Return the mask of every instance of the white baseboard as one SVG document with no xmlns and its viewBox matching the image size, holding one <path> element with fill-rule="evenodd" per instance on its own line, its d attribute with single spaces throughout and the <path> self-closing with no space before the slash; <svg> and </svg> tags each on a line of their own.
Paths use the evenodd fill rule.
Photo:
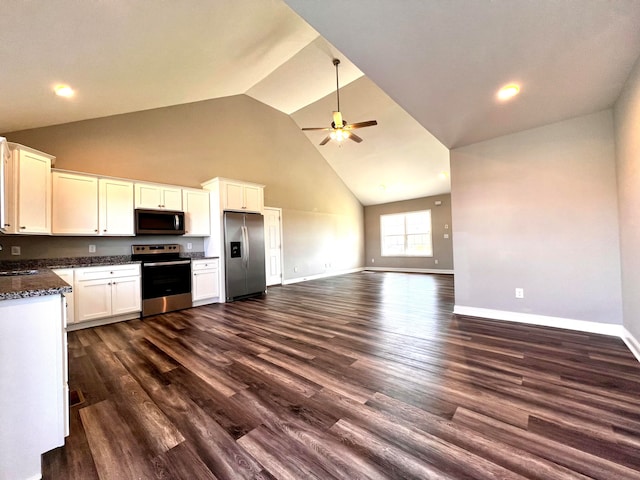
<svg viewBox="0 0 640 480">
<path fill-rule="evenodd" d="M 282 285 L 286 285 L 296 283 L 312 280 L 342 275 L 352 273 L 362 272 L 365 269 L 360 267 L 358 268 L 329 272 L 301 277 L 283 280 Z"/>
<path fill-rule="evenodd" d="M 627 329 L 623 327 L 623 331 L 622 339 L 639 362 L 640 360 L 640 343 Z"/>
<path fill-rule="evenodd" d="M 637 360 L 640 362 L 640 343 L 623 325 L 617 324 L 613 324 L 539 315 L 515 312 L 454 305 L 454 314 L 505 321 L 560 328 L 588 333 L 593 333 L 619 337 L 623 340 Z"/>
<path fill-rule="evenodd" d="M 67 331 L 72 331 L 99 326 L 107 325 L 113 323 L 130 320 L 136 319 L 140 319 L 140 312 L 136 312 L 132 313 L 111 317 L 86 321 L 71 323 L 67 325 Z"/>
<path fill-rule="evenodd" d="M 407 268 L 385 267 L 365 267 L 366 271 L 394 272 L 413 273 L 419 273 L 442 274 L 454 274 L 454 270 L 442 269 L 435 269 L 413 268 Z"/>
</svg>

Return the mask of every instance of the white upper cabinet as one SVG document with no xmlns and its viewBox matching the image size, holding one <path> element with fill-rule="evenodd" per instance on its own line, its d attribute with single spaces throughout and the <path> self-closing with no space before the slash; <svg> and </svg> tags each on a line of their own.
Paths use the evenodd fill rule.
<svg viewBox="0 0 640 480">
<path fill-rule="evenodd" d="M 182 211 L 182 188 L 165 185 L 142 183 L 135 183 L 135 208 L 150 209 L 175 210 Z"/>
<path fill-rule="evenodd" d="M 210 195 L 208 191 L 193 189 L 183 189 L 183 200 L 182 202 L 185 214 L 185 236 L 210 236 Z"/>
<path fill-rule="evenodd" d="M 99 179 L 99 226 L 100 234 L 111 236 L 125 235 L 134 236 L 134 187 L 132 182 L 106 178 Z"/>
<path fill-rule="evenodd" d="M 264 186 L 245 182 L 232 181 L 221 179 L 220 183 L 222 199 L 222 204 L 223 210 L 229 210 L 262 213 L 264 207 L 263 192 Z"/>
<path fill-rule="evenodd" d="M 134 235 L 134 202 L 133 183 L 125 181 L 63 171 L 52 171 L 52 194 L 53 198 L 52 231 L 53 235 L 101 235 L 105 236 Z"/>
<path fill-rule="evenodd" d="M 98 235 L 98 178 L 90 175 L 83 175 L 67 172 L 53 171 L 52 176 L 53 212 L 52 217 L 52 233 L 60 235 Z"/>
<path fill-rule="evenodd" d="M 5 233 L 34 234 L 51 234 L 51 164 L 54 157 L 18 144 L 8 143 L 12 157 L 3 160 L 4 180 L 4 220 L 0 228 Z"/>
</svg>

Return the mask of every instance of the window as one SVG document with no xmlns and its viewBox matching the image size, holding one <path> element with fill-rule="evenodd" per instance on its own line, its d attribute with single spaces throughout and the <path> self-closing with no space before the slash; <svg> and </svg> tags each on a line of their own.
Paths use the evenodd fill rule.
<svg viewBox="0 0 640 480">
<path fill-rule="evenodd" d="M 429 257 L 433 255 L 431 230 L 431 210 L 419 211 L 385 215 L 380 215 L 381 237 L 381 256 L 390 256 Z"/>
</svg>

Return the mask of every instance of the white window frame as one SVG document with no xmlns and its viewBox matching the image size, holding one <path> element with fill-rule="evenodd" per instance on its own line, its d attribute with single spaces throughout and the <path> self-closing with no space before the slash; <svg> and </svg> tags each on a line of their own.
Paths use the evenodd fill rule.
<svg viewBox="0 0 640 480">
<path fill-rule="evenodd" d="M 433 257 L 432 218 L 430 209 L 423 210 L 380 215 L 381 252 L 381 256 L 386 257 Z M 408 217 L 417 214 L 428 214 L 428 224 L 426 230 L 409 232 L 407 222 Z M 417 253 L 410 248 L 411 238 L 419 235 L 427 235 L 429 240 L 417 245 L 422 245 L 424 249 L 424 254 Z M 396 220 L 396 228 L 399 227 L 398 223 L 402 223 L 402 232 L 397 231 L 393 233 L 389 233 L 389 221 Z M 396 237 L 395 241 L 396 249 L 391 252 L 387 247 L 391 241 L 389 237 Z M 385 224 L 387 227 L 387 232 L 385 232 Z M 398 221 L 402 218 L 402 222 Z M 397 248 L 401 248 L 400 252 Z"/>
</svg>

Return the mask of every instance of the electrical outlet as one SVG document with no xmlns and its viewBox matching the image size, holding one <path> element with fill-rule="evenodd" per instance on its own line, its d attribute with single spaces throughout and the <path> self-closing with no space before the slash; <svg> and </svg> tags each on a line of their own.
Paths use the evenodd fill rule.
<svg viewBox="0 0 640 480">
<path fill-rule="evenodd" d="M 89 247 L 89 253 L 96 253 L 96 245 L 90 244 Z"/>
<path fill-rule="evenodd" d="M 434 262 L 436 265 L 439 263 L 438 259 L 435 259 Z"/>
<path fill-rule="evenodd" d="M 448 239 L 449 238 L 449 234 L 445 233 L 444 236 L 445 239 Z"/>
<path fill-rule="evenodd" d="M 21 255 L 21 247 L 19 246 L 12 246 L 11 249 L 11 255 Z"/>
<path fill-rule="evenodd" d="M 188 242 L 190 243 L 187 243 L 187 250 L 192 250 L 193 246 L 192 247 L 192 243 Z"/>
<path fill-rule="evenodd" d="M 515 298 L 522 299 L 524 298 L 524 289 L 522 288 L 515 288 Z"/>
<path fill-rule="evenodd" d="M 294 272 L 298 272 L 298 267 L 294 267 Z"/>
<path fill-rule="evenodd" d="M 373 257 L 371 260 L 372 265 L 374 262 L 375 264 L 375 260 Z"/>
</svg>

